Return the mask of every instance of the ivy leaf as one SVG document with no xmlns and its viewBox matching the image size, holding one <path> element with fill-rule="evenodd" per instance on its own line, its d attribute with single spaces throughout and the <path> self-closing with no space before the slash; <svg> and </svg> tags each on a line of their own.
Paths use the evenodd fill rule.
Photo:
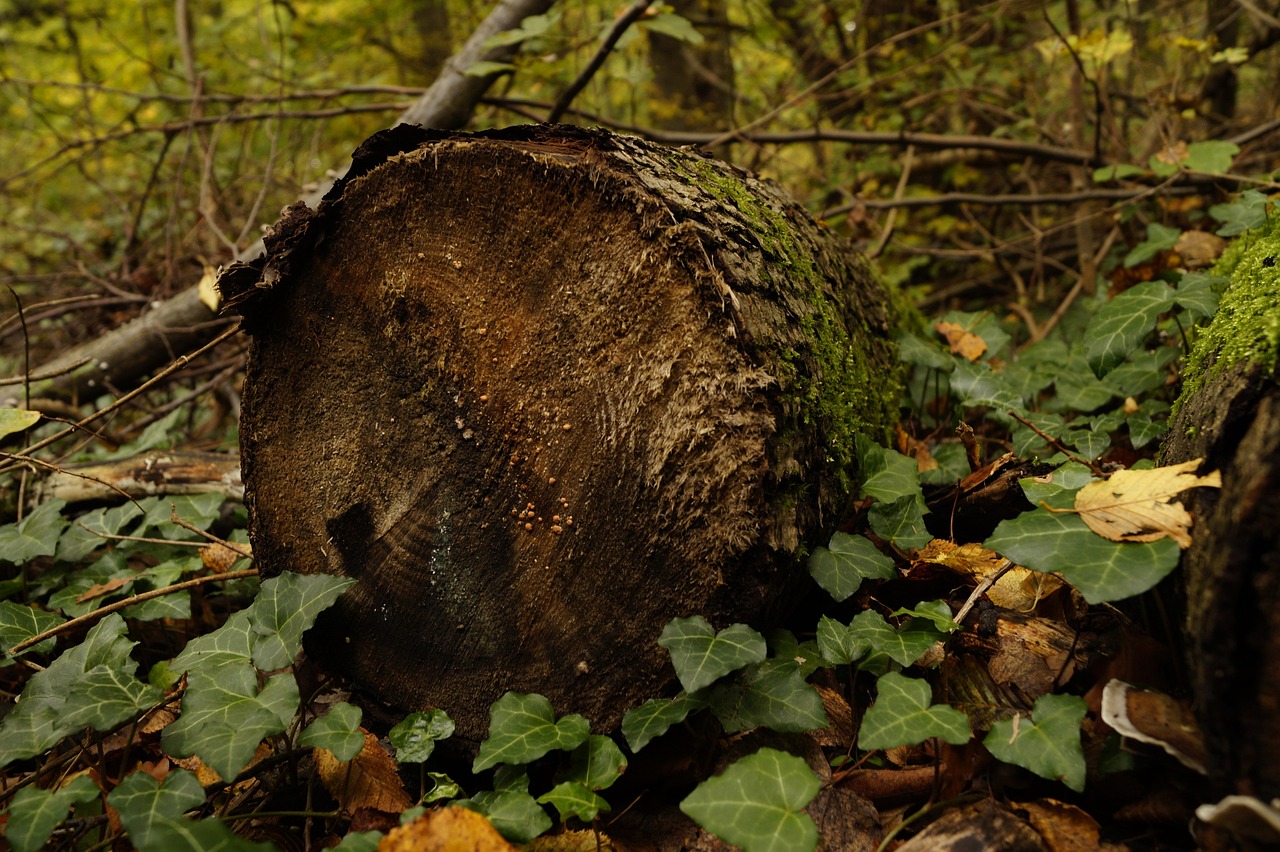
<svg viewBox="0 0 1280 852">
<path fill-rule="evenodd" d="M 1094 534 L 1080 517 L 1074 514 L 1038 509 L 1001 522 L 982 546 L 996 551 L 1020 565 L 1040 572 L 1059 573 L 1079 591 L 1089 603 L 1110 602 L 1140 594 L 1155 586 L 1177 566 L 1181 550 L 1176 542 L 1168 538 L 1149 543 L 1113 542 Z"/>
<path fill-rule="evenodd" d="M 1024 402 L 1021 396 L 1012 391 L 1001 375 L 997 375 L 988 363 L 960 362 L 950 376 L 950 382 L 953 392 L 960 397 L 963 405 L 967 407 L 989 407 L 1002 412 L 1010 408 L 1021 408 Z"/>
<path fill-rule="evenodd" d="M 956 364 L 955 358 L 932 341 L 925 341 L 914 335 L 903 334 L 896 340 L 899 358 L 901 361 L 928 369 L 949 372 L 953 370 Z"/>
<path fill-rule="evenodd" d="M 588 790 L 601 790 L 610 787 L 626 769 L 627 761 L 620 748 L 608 737 L 600 735 L 592 735 L 571 754 L 568 772 L 563 776 L 563 780 L 579 782 Z"/>
<path fill-rule="evenodd" d="M 1161 252 L 1172 249 L 1181 235 L 1181 230 L 1156 223 L 1150 223 L 1147 227 L 1147 238 L 1129 251 L 1124 260 L 1124 268 L 1131 268 L 1151 259 Z"/>
<path fill-rule="evenodd" d="M 808 559 L 808 568 L 815 581 L 838 602 L 842 602 L 856 592 L 864 579 L 890 579 L 895 576 L 894 561 L 883 554 L 866 537 L 837 532 L 830 539 L 829 548 L 816 547 Z"/>
<path fill-rule="evenodd" d="M 857 442 L 857 451 L 864 479 L 860 492 L 861 497 L 872 497 L 884 503 L 890 503 L 902 497 L 920 493 L 918 466 L 916 461 L 895 451 L 880 446 L 859 435 Z"/>
<path fill-rule="evenodd" d="M 99 795 L 99 789 L 87 775 L 79 775 L 59 790 L 45 790 L 32 786 L 24 787 L 16 792 L 8 809 L 5 837 L 14 852 L 37 852 L 42 849 L 54 830 L 67 817 L 72 805 L 91 801 Z"/>
<path fill-rule="evenodd" d="M 988 358 L 1001 353 L 1012 339 L 996 315 L 990 311 L 969 312 L 956 310 L 951 310 L 942 316 L 940 321 L 959 328 L 980 339 L 985 345 L 985 353 Z"/>
<path fill-rule="evenodd" d="M 147 685 L 140 691 L 129 685 L 138 665 L 129 655 L 135 644 L 125 636 L 125 621 L 113 612 L 92 628 L 80 644 L 64 652 L 43 671 L 33 675 L 23 691 L 21 699 L 0 724 L 0 766 L 45 752 L 64 737 L 79 730 L 78 721 L 89 718 L 108 729 L 157 700 L 161 691 Z M 97 677 L 109 672 L 123 684 L 123 694 L 116 694 Z M 92 698 L 79 694 L 87 675 L 92 675 L 96 687 Z M 93 713 L 94 700 L 112 699 L 110 706 Z M 133 697 L 133 710 L 120 714 L 130 702 L 129 696 Z M 69 717 L 69 711 L 76 711 L 76 718 Z"/>
<path fill-rule="evenodd" d="M 100 731 L 109 730 L 130 717 L 159 702 L 163 696 L 162 691 L 156 687 L 138 680 L 131 669 L 97 666 L 78 679 L 74 693 L 69 695 L 61 713 L 63 723 L 76 729 L 89 728 Z"/>
<path fill-rule="evenodd" d="M 926 681 L 906 677 L 896 672 L 889 672 L 877 680 L 877 699 L 864 716 L 858 737 L 858 746 L 865 750 L 886 749 L 904 745 L 914 745 L 932 737 L 938 737 L 954 745 L 964 744 L 971 738 L 971 732 L 967 717 L 960 711 L 945 705 L 932 706 L 931 689 Z"/>
<path fill-rule="evenodd" d="M 1223 276 L 1217 276 L 1202 272 L 1185 272 L 1179 280 L 1175 296 L 1175 303 L 1186 311 L 1191 322 L 1196 322 L 1215 315 L 1219 301 L 1218 292 L 1229 284 L 1230 279 Z"/>
<path fill-rule="evenodd" d="M 42 556 L 51 556 L 55 553 L 59 536 L 69 522 L 60 514 L 67 501 L 58 499 L 49 501 L 40 505 L 19 522 L 0 526 L 0 561 L 20 565 Z"/>
<path fill-rule="evenodd" d="M 797 664 L 790 660 L 770 659 L 747 668 L 738 680 L 718 685 L 712 689 L 708 704 L 727 732 L 732 733 L 764 726 L 782 733 L 797 733 L 826 727 L 828 722 L 820 695 L 804 679 Z"/>
<path fill-rule="evenodd" d="M 681 802 L 680 809 L 703 828 L 725 841 L 741 847 L 748 852 L 788 852 L 814 849 L 818 840 L 817 828 L 809 816 L 800 812 L 816 795 L 821 786 L 819 780 L 803 759 L 778 750 L 764 748 L 730 765 L 721 775 L 706 780 Z"/>
<path fill-rule="evenodd" d="M 691 693 L 744 666 L 763 660 L 767 653 L 766 641 L 759 633 L 744 624 L 734 624 L 717 633 L 708 621 L 699 615 L 686 618 L 675 618 L 665 626 L 657 643 L 669 651 L 678 678 L 685 691 Z"/>
<path fill-rule="evenodd" d="M 297 685 L 292 674 L 285 673 L 270 678 L 260 693 L 257 688 L 258 673 L 251 665 L 222 666 L 210 673 L 199 671 L 190 673 L 180 718 L 165 728 L 162 737 L 162 746 L 167 753 L 179 757 L 198 755 L 224 779 L 230 780 L 245 766 L 264 737 L 283 732 L 299 706 L 300 700 Z"/>
<path fill-rule="evenodd" d="M 824 660 L 834 665 L 844 665 L 851 664 L 865 655 L 872 648 L 869 637 L 851 629 L 851 625 L 845 625 L 828 616 L 822 616 L 818 624 L 817 639 L 819 650 Z"/>
<path fill-rule="evenodd" d="M 271 671 L 291 665 L 301 649 L 303 633 L 311 627 L 319 613 L 333 604 L 344 591 L 356 583 L 354 579 L 324 574 L 305 575 L 292 572 L 285 572 L 264 582 L 249 611 L 251 624 L 256 635 L 253 650 L 253 662 L 260 670 Z"/>
<path fill-rule="evenodd" d="M 300 745 L 330 750 L 338 761 L 345 762 L 354 759 L 362 750 L 364 743 L 364 734 L 360 727 L 362 713 L 361 709 L 345 702 L 338 702 L 332 706 L 327 714 L 313 721 L 301 734 L 298 741 Z"/>
<path fill-rule="evenodd" d="M 1264 226 L 1267 222 L 1267 209 L 1269 198 L 1259 190 L 1249 189 L 1240 194 L 1236 201 L 1210 206 L 1209 215 L 1224 225 L 1216 231 L 1217 236 L 1230 237 Z"/>
<path fill-rule="evenodd" d="M 1101 377 L 1118 365 L 1141 344 L 1146 335 L 1153 329 L 1160 314 L 1171 309 L 1175 300 L 1175 291 L 1162 281 L 1148 281 L 1140 283 L 1121 293 L 1101 307 L 1088 323 L 1084 337 L 1086 359 L 1096 375 Z"/>
<path fill-rule="evenodd" d="M 553 804 L 560 816 L 561 822 L 565 822 L 571 817 L 575 817 L 587 823 L 592 822 L 600 812 L 610 812 L 609 804 L 599 795 L 580 782 L 576 781 L 566 781 L 558 784 L 551 790 L 536 800 L 539 804 Z"/>
<path fill-rule="evenodd" d="M 893 613 L 894 616 L 909 616 L 921 619 L 931 624 L 940 634 L 947 633 L 960 629 L 960 625 L 955 621 L 950 607 L 945 601 L 937 600 L 933 601 L 922 602 L 911 608 L 901 608 Z"/>
<path fill-rule="evenodd" d="M 682 693 L 671 699 L 651 699 L 639 707 L 629 710 L 624 716 L 621 729 L 629 747 L 633 753 L 638 752 L 654 739 L 663 734 L 671 727 L 684 721 L 691 712 L 704 706 L 704 701 L 686 693 Z"/>
<path fill-rule="evenodd" d="M 194 538 L 196 534 L 171 522 L 174 511 L 184 521 L 200 529 L 207 529 L 218 516 L 225 498 L 219 493 L 202 494 L 147 498 L 137 501 L 145 513 L 138 529 L 139 533 L 154 528 L 163 538 L 175 541 Z"/>
<path fill-rule="evenodd" d="M 1030 723 L 1023 717 L 996 722 L 983 742 L 987 749 L 999 760 L 1026 768 L 1044 778 L 1060 780 L 1069 788 L 1078 792 L 1084 790 L 1086 769 L 1080 735 L 1080 726 L 1087 709 L 1086 702 L 1076 695 L 1042 695 L 1033 705 Z"/>
<path fill-rule="evenodd" d="M 1093 480 L 1093 472 L 1086 466 L 1075 461 L 1065 463 L 1050 473 L 1040 477 L 1019 479 L 1019 484 L 1028 501 L 1035 506 L 1064 494 L 1070 495 Z M 1064 507 L 1072 503 L 1068 500 L 1063 502 Z"/>
<path fill-rule="evenodd" d="M 411 713 L 389 731 L 388 737 L 395 750 L 396 763 L 424 763 L 434 751 L 435 742 L 451 737 L 455 730 L 455 724 L 445 711 L 437 709 L 431 711 Z"/>
<path fill-rule="evenodd" d="M 932 537 L 925 525 L 923 517 L 928 510 L 920 493 L 903 497 L 889 504 L 878 503 L 871 506 L 867 516 L 870 527 L 876 535 L 904 549 L 922 548 L 928 544 Z"/>
<path fill-rule="evenodd" d="M 119 813 L 121 821 L 134 847 L 139 849 L 160 848 L 152 836 L 152 828 L 157 819 L 179 819 L 184 812 L 204 803 L 206 798 L 205 791 L 193 772 L 176 767 L 160 782 L 146 772 L 134 771 L 108 795 L 108 801 Z"/>
<path fill-rule="evenodd" d="M 176 677 L 185 672 L 211 674 L 224 667 L 239 667 L 251 663 L 254 638 L 248 609 L 235 613 L 217 630 L 188 642 L 185 648 L 168 666 L 170 672 Z"/>
<path fill-rule="evenodd" d="M 274 852 L 275 848 L 272 844 L 253 842 L 237 836 L 224 822 L 215 818 L 208 818 L 197 821 L 184 818 L 172 818 L 157 816 L 152 821 L 149 834 L 151 844 L 141 851 L 163 850 L 167 852 Z"/>
<path fill-rule="evenodd" d="M 5 652 L 12 647 L 61 624 L 66 620 L 58 614 L 8 601 L 0 601 L 0 650 Z M 21 653 L 46 653 L 52 650 L 57 640 L 56 636 L 47 639 Z"/>
<path fill-rule="evenodd" d="M 460 800 L 457 804 L 484 815 L 504 838 L 515 843 L 527 843 L 552 828 L 552 820 L 528 792 L 514 791 L 484 791 L 468 800 Z"/>
<path fill-rule="evenodd" d="M 519 765 L 531 762 L 554 750 L 573 750 L 589 737 L 589 722 L 579 714 L 568 714 L 557 722 L 550 701 L 541 695 L 508 692 L 491 705 L 489 736 L 481 745 L 473 766 L 473 772 L 479 772 L 500 763 Z"/>
<path fill-rule="evenodd" d="M 854 617 L 848 628 L 850 637 L 847 641 L 855 647 L 865 643 L 871 651 L 888 656 L 902 666 L 912 665 L 946 636 L 933 628 L 927 620 L 912 620 L 897 629 L 887 623 L 879 613 L 868 609 Z"/>
</svg>

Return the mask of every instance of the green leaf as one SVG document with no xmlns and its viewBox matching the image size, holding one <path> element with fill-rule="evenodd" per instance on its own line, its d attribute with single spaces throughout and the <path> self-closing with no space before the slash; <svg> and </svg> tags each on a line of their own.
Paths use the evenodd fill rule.
<svg viewBox="0 0 1280 852">
<path fill-rule="evenodd" d="M 0 644 L 6 655 L 8 649 L 18 644 L 57 626 L 66 620 L 58 614 L 4 600 L 0 605 Z M 46 653 L 52 650 L 58 637 L 51 637 L 21 653 Z"/>
<path fill-rule="evenodd" d="M 608 737 L 600 735 L 592 735 L 571 754 L 569 770 L 562 780 L 575 781 L 585 786 L 589 790 L 601 790 L 610 787 L 626 769 L 627 761 L 620 748 Z"/>
<path fill-rule="evenodd" d="M 664 733 L 671 727 L 684 721 L 691 712 L 704 706 L 704 702 L 686 693 L 682 693 L 671 699 L 653 699 L 636 708 L 629 710 L 624 717 L 621 728 L 628 745 L 633 753 L 638 752 L 654 739 Z"/>
<path fill-rule="evenodd" d="M 200 529 L 207 529 L 218 517 L 225 497 L 218 493 L 147 498 L 138 501 L 145 514 L 138 528 L 139 533 L 154 528 L 161 537 L 172 540 L 186 540 L 197 538 L 197 534 L 173 523 L 171 519 L 174 511 L 184 521 Z"/>
<path fill-rule="evenodd" d="M 487 817 L 497 831 L 507 840 L 518 843 L 527 843 L 552 827 L 552 821 L 547 814 L 527 792 L 506 791 L 502 792 L 486 792 L 480 793 L 468 800 L 459 800 L 456 804 L 476 811 Z"/>
<path fill-rule="evenodd" d="M 35 425 L 40 420 L 42 415 L 37 411 L 13 408 L 0 408 L 0 439 L 25 430 Z"/>
<path fill-rule="evenodd" d="M 139 847 L 139 852 L 274 852 L 275 848 L 272 844 L 252 842 L 238 836 L 223 822 L 215 818 L 207 818 L 197 821 L 184 818 L 171 818 L 158 816 L 152 821 L 149 834 L 150 842 L 146 847 Z"/>
<path fill-rule="evenodd" d="M 797 664 L 790 660 L 771 659 L 747 668 L 738 679 L 719 684 L 712 688 L 708 703 L 728 734 L 759 727 L 766 727 L 782 733 L 796 733 L 823 728 L 829 724 L 820 696 L 804 679 Z"/>
<path fill-rule="evenodd" d="M 686 692 L 692 693 L 722 677 L 747 665 L 763 660 L 768 652 L 762 635 L 743 624 L 734 624 L 717 633 L 708 621 L 699 615 L 686 618 L 675 618 L 664 627 L 657 644 L 669 650 L 677 676 Z"/>
<path fill-rule="evenodd" d="M 167 753 L 180 757 L 198 755 L 224 779 L 231 780 L 248 763 L 262 738 L 285 731 L 301 703 L 294 675 L 286 673 L 271 677 L 259 693 L 257 672 L 251 665 L 244 664 L 237 666 L 222 666 L 210 672 L 190 671 L 180 718 L 164 729 L 161 743 Z"/>
<path fill-rule="evenodd" d="M 871 641 L 865 634 L 851 629 L 852 625 L 845 625 L 834 619 L 823 615 L 818 623 L 817 640 L 820 652 L 825 660 L 834 665 L 844 665 L 851 664 L 865 655 L 871 648 Z"/>
<path fill-rule="evenodd" d="M 1039 505 L 1042 501 L 1050 500 L 1064 494 L 1074 495 L 1075 492 L 1094 479 L 1092 471 L 1086 466 L 1077 462 L 1067 462 L 1050 473 L 1040 477 L 1020 479 L 1019 483 L 1028 501 L 1034 505 Z M 1074 497 L 1063 505 L 1071 505 Z"/>
<path fill-rule="evenodd" d="M 1084 790 L 1086 769 L 1080 734 L 1080 726 L 1087 709 L 1086 701 L 1076 696 L 1051 694 L 1040 697 L 1033 707 L 1030 721 L 1022 717 L 997 722 L 983 741 L 987 749 L 999 760 L 1026 768 L 1044 778 L 1060 780 L 1069 788 L 1078 792 Z"/>
<path fill-rule="evenodd" d="M 956 360 L 948 351 L 933 341 L 926 341 L 914 335 L 904 334 L 897 339 L 898 355 L 903 362 L 923 367 L 927 369 L 950 372 L 955 368 Z"/>
<path fill-rule="evenodd" d="M 954 393 L 959 396 L 963 405 L 970 408 L 989 407 L 998 411 L 1023 407 L 1024 399 L 1008 385 L 1003 376 L 994 372 L 990 364 L 983 362 L 966 362 L 958 363 L 950 378 L 951 387 Z"/>
<path fill-rule="evenodd" d="M 1000 553 L 1018 564 L 1036 571 L 1061 573 L 1090 603 L 1110 602 L 1140 594 L 1155 586 L 1177 566 L 1181 551 L 1176 542 L 1168 538 L 1149 543 L 1113 542 L 1094 534 L 1076 514 L 1038 509 L 1001 522 L 982 546 Z"/>
<path fill-rule="evenodd" d="M 362 716 L 361 709 L 345 702 L 338 702 L 331 707 L 328 713 L 312 722 L 301 734 L 298 741 L 300 745 L 330 750 L 338 761 L 345 762 L 353 759 L 361 752 L 364 742 L 364 734 L 359 729 Z"/>
<path fill-rule="evenodd" d="M 695 46 L 703 44 L 705 40 L 702 34 L 698 32 L 690 21 L 679 15 L 669 12 L 663 12 L 651 18 L 643 19 L 639 22 L 643 28 Z"/>
<path fill-rule="evenodd" d="M 1124 260 L 1124 268 L 1131 268 L 1151 259 L 1161 252 L 1172 249 L 1181 235 L 1181 230 L 1156 223 L 1150 223 L 1147 227 L 1147 238 L 1129 251 Z"/>
<path fill-rule="evenodd" d="M 964 744 L 970 739 L 971 733 L 967 717 L 960 711 L 945 705 L 931 706 L 932 700 L 930 685 L 923 680 L 908 678 L 896 672 L 889 672 L 877 680 L 877 699 L 864 715 L 858 738 L 858 746 L 865 750 L 887 749 L 903 745 L 914 745 L 932 737 L 938 737 L 954 745 Z"/>
<path fill-rule="evenodd" d="M 1217 236 L 1230 237 L 1267 225 L 1267 215 L 1268 197 L 1260 191 L 1251 189 L 1243 192 L 1237 201 L 1210 206 L 1209 215 L 1224 225 L 1216 231 Z"/>
<path fill-rule="evenodd" d="M 1223 140 L 1207 140 L 1190 143 L 1187 147 L 1187 158 L 1184 165 L 1188 169 L 1194 171 L 1223 174 L 1229 172 L 1233 161 L 1241 149 L 1235 143 Z"/>
<path fill-rule="evenodd" d="M 412 713 L 407 716 L 389 732 L 388 738 L 395 749 L 395 760 L 399 763 L 424 763 L 434 751 L 435 742 L 451 737 L 455 730 L 454 722 L 445 711 L 436 709 L 429 711 Z"/>
<path fill-rule="evenodd" d="M 589 737 L 589 724 L 585 718 L 577 714 L 567 715 L 557 722 L 550 701 L 540 695 L 508 692 L 491 705 L 489 736 L 481 745 L 473 766 L 473 772 L 479 772 L 500 763 L 513 764 L 526 764 L 554 750 L 573 750 Z"/>
<path fill-rule="evenodd" d="M 445 801 L 459 797 L 462 793 L 462 788 L 445 773 L 433 772 L 428 772 L 427 776 L 432 780 L 433 786 L 424 796 L 422 800 L 424 804 L 445 800 Z"/>
<path fill-rule="evenodd" d="M 1116 181 L 1145 174 L 1146 170 L 1138 166 L 1130 164 L 1116 164 L 1102 167 L 1095 170 L 1092 174 L 1093 181 L 1101 183 L 1102 182 Z"/>
<path fill-rule="evenodd" d="M 597 815 L 602 812 L 609 813 L 610 807 L 605 800 L 580 782 L 574 781 L 566 781 L 558 784 L 551 790 L 537 799 L 537 803 L 553 805 L 559 814 L 561 822 L 565 822 L 571 817 L 575 817 L 587 823 L 593 822 Z"/>
<path fill-rule="evenodd" d="M 51 556 L 55 553 L 59 536 L 68 523 L 60 512 L 66 504 L 66 500 L 52 500 L 40 505 L 19 522 L 0 526 L 0 562 L 7 562 L 14 565 L 20 565 L 42 556 Z"/>
<path fill-rule="evenodd" d="M 884 503 L 890 503 L 902 497 L 920 493 L 918 466 L 916 461 L 897 452 L 877 445 L 859 435 L 857 442 L 857 450 L 864 479 L 860 491 L 861 497 L 872 497 Z"/>
<path fill-rule="evenodd" d="M 175 677 L 185 672 L 211 674 L 224 667 L 241 667 L 251 663 L 254 638 L 248 609 L 235 613 L 217 630 L 188 642 L 185 648 L 169 665 L 169 670 Z"/>
<path fill-rule="evenodd" d="M 473 62 L 466 68 L 462 75 L 469 77 L 483 78 L 498 74 L 516 72 L 517 66 L 508 62 L 482 61 Z"/>
<path fill-rule="evenodd" d="M 99 795 L 99 789 L 88 776 L 80 775 L 58 790 L 45 790 L 32 786 L 24 787 L 16 792 L 8 809 L 5 837 L 14 852 L 37 852 L 42 849 L 54 830 L 67 816 L 73 805 L 91 801 Z"/>
<path fill-rule="evenodd" d="M 903 549 L 924 548 L 933 538 L 926 527 L 923 517 L 928 511 L 921 494 L 917 494 L 903 497 L 889 504 L 876 503 L 868 511 L 868 522 L 872 530 L 878 536 Z"/>
<path fill-rule="evenodd" d="M 1191 322 L 1196 322 L 1213 316 L 1216 312 L 1219 301 L 1218 293 L 1229 284 L 1230 278 L 1199 272 L 1185 272 L 1179 281 L 1174 299 L 1175 303 L 1186 311 Z"/>
<path fill-rule="evenodd" d="M 856 592 L 864 579 L 890 579 L 896 576 L 893 560 L 882 554 L 866 537 L 837 532 L 830 539 L 829 548 L 816 547 L 808 559 L 808 568 L 815 581 L 838 602 L 842 602 Z"/>
<path fill-rule="evenodd" d="M 1162 281 L 1148 281 L 1137 284 L 1108 302 L 1091 318 L 1084 335 L 1086 358 L 1095 375 L 1102 376 L 1118 365 L 1137 348 L 1154 327 L 1159 315 L 1173 307 L 1175 292 Z"/>
<path fill-rule="evenodd" d="M 108 797 L 108 801 L 119 813 L 121 821 L 134 847 L 140 849 L 159 848 L 152 835 L 152 828 L 157 819 L 178 819 L 185 812 L 204 803 L 207 795 L 195 774 L 185 769 L 175 768 L 167 775 L 162 783 L 143 771 L 132 772 Z"/>
<path fill-rule="evenodd" d="M 933 628 L 943 634 L 960 629 L 960 625 L 954 621 L 953 614 L 949 605 L 943 599 L 934 601 L 922 602 L 911 608 L 901 608 L 893 613 L 894 616 L 911 616 L 932 624 Z"/>
<path fill-rule="evenodd" d="M 90 719 L 105 731 L 160 699 L 160 690 L 141 684 L 134 688 L 132 678 L 138 664 L 129 655 L 135 644 L 124 635 L 126 627 L 122 618 L 114 612 L 94 626 L 79 645 L 64 652 L 43 671 L 33 675 L 23 691 L 21 699 L 0 724 L 0 766 L 45 752 L 64 737 L 80 730 L 82 720 Z"/>
<path fill-rule="evenodd" d="M 953 324 L 982 339 L 987 347 L 983 357 L 988 359 L 1002 352 L 1011 340 L 1010 336 L 1005 330 L 999 318 L 991 311 L 970 312 L 955 310 L 947 311 L 939 320 Z"/>
<path fill-rule="evenodd" d="M 352 579 L 325 574 L 303 574 L 285 572 L 264 582 L 249 611 L 251 624 L 256 637 L 253 648 L 253 662 L 260 670 L 271 671 L 291 665 L 301 649 L 303 633 L 311 627 L 319 613 L 333 604 L 342 593 L 356 582 Z"/>
<path fill-rule="evenodd" d="M 377 852 L 378 847 L 385 834 L 376 830 L 367 831 L 348 831 L 336 846 L 331 847 L 330 852 Z"/>
<path fill-rule="evenodd" d="M 765 748 L 732 764 L 720 775 L 706 780 L 680 803 L 681 810 L 703 828 L 725 841 L 741 847 L 748 852 L 800 852 L 814 849 L 818 841 L 817 829 L 810 817 L 800 812 L 816 795 L 822 784 L 803 759 L 774 749 Z"/>
<path fill-rule="evenodd" d="M 888 656 L 901 666 L 912 665 L 946 636 L 933 628 L 929 620 L 913 620 L 896 629 L 887 623 L 879 613 L 868 609 L 854 617 L 847 629 L 850 635 L 844 642 L 855 650 L 865 644 L 871 651 Z"/>
</svg>

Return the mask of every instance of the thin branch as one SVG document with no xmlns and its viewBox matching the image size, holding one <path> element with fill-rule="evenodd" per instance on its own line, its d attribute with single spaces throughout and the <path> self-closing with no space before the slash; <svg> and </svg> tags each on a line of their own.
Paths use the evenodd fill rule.
<svg viewBox="0 0 1280 852">
<path fill-rule="evenodd" d="M 600 69 L 620 38 L 633 23 L 643 16 L 655 0 L 636 0 L 627 10 L 617 17 L 605 40 L 587 65 L 574 81 L 565 89 L 553 105 L 546 119 L 546 123 L 557 123 L 576 97 Z"/>
<path fill-rule="evenodd" d="M 47 639 L 94 621 L 103 616 L 149 600 L 209 583 L 241 579 L 257 575 L 259 571 L 255 568 L 221 574 L 207 575 L 158 589 L 138 594 L 69 620 L 29 638 L 8 649 L 6 655 L 11 657 Z"/>
</svg>

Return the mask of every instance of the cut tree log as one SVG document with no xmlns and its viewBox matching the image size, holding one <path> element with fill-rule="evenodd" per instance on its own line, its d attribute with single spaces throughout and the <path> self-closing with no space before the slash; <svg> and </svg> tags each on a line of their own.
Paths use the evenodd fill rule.
<svg viewBox="0 0 1280 852">
<path fill-rule="evenodd" d="M 805 547 L 824 542 L 847 503 L 857 433 L 884 439 L 899 401 L 889 299 L 865 261 L 773 186 L 699 154 L 577 128 L 535 126 L 467 136 L 401 126 L 371 138 L 356 154 L 351 170 L 316 212 L 297 204 L 268 236 L 266 259 L 227 270 L 220 282 L 227 304 L 241 311 L 252 342 L 242 408 L 242 453 L 252 541 L 262 572 L 338 573 L 360 579 L 310 633 L 310 650 L 402 708 L 444 707 L 465 737 L 484 734 L 489 704 L 508 690 L 544 693 L 559 712 L 580 711 L 601 729 L 672 682 L 673 672 L 657 637 L 670 618 L 700 613 L 716 624 L 762 621 L 799 587 Z"/>
<path fill-rule="evenodd" d="M 1250 247 L 1239 260 L 1213 322 L 1201 333 L 1186 373 L 1188 379 L 1161 454 L 1164 465 L 1204 457 L 1201 471 L 1222 470 L 1222 488 L 1190 490 L 1186 502 L 1194 517 L 1193 542 L 1182 559 L 1187 589 L 1187 646 L 1196 713 L 1206 738 L 1208 771 L 1219 794 L 1242 793 L 1269 801 L 1280 796 L 1280 615 L 1280 457 L 1280 384 L 1277 380 L 1276 359 L 1280 336 L 1280 306 L 1275 297 L 1274 263 L 1280 255 L 1280 234 L 1250 238 Z"/>
</svg>

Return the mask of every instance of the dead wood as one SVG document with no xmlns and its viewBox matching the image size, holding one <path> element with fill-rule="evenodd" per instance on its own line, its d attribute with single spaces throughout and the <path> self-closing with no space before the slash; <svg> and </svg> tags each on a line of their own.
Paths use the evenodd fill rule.
<svg viewBox="0 0 1280 852">
<path fill-rule="evenodd" d="M 628 138 L 570 128 L 530 127 L 467 136 L 400 127 L 362 145 L 348 176 L 316 212 L 299 206 L 268 236 L 265 260 L 229 270 L 220 284 L 253 338 L 243 403 L 242 447 L 254 550 L 264 572 L 340 573 L 360 579 L 314 631 L 313 650 L 400 706 L 444 706 L 467 736 L 483 734 L 489 704 L 507 690 L 544 693 L 561 712 L 580 711 L 603 729 L 673 680 L 666 653 L 655 641 L 669 619 L 701 612 L 719 625 L 760 619 L 801 580 L 804 548 L 825 539 L 846 502 L 855 431 L 883 435 L 898 402 L 887 298 L 863 260 L 776 189 L 720 162 Z"/>
</svg>

